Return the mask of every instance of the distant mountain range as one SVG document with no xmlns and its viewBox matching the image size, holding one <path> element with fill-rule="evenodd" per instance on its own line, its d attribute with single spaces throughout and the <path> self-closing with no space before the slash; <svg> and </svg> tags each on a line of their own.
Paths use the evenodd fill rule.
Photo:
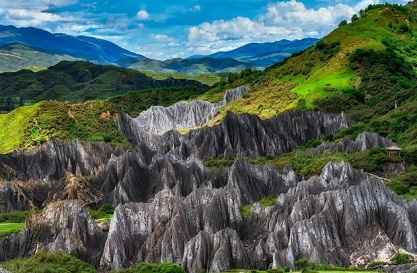
<svg viewBox="0 0 417 273">
<path fill-rule="evenodd" d="M 172 59 L 164 61 L 149 59 L 142 55 L 124 49 L 111 42 L 91 37 L 81 36 L 76 37 L 60 33 L 54 34 L 47 31 L 31 27 L 21 28 L 0 25 L 0 72 L 8 72 L 28 68 L 35 70 L 52 66 L 63 60 L 74 61 L 82 60 L 102 65 L 110 64 L 132 69 L 162 73 L 180 73 L 194 75 L 204 73 L 239 72 L 246 68 L 262 69 L 275 63 L 296 52 L 302 51 L 315 43 L 317 39 L 310 38 L 292 41 L 284 40 L 272 43 L 254 43 L 226 52 L 220 52 L 205 56 L 195 56 L 184 59 Z"/>
<path fill-rule="evenodd" d="M 289 41 L 290 40 L 283 40 L 267 43 L 251 43 L 230 51 L 219 52 L 205 56 L 193 56 L 189 59 L 210 58 L 222 59 L 225 58 L 232 58 L 244 62 L 253 64 L 262 67 L 267 67 L 277 62 L 281 61 L 285 58 L 295 53 L 302 51 L 315 44 L 319 40 L 314 38 L 305 38 L 305 39 Z"/>
<path fill-rule="evenodd" d="M 129 67 L 133 69 L 142 71 L 147 70 L 159 73 L 164 73 L 166 74 L 175 73 L 192 74 L 190 75 L 209 73 L 217 73 L 228 72 L 237 73 L 247 68 L 258 68 L 255 64 L 248 63 L 231 58 L 212 58 L 204 57 L 206 58 L 185 59 L 177 58 L 164 61 L 155 60 L 151 59 L 146 59 L 140 60 Z"/>
<path fill-rule="evenodd" d="M 109 65 L 108 66 L 98 65 L 84 61 L 62 61 L 57 64 L 37 73 L 27 70 L 22 70 L 15 72 L 0 73 L 0 98 L 4 98 L 21 97 L 35 102 L 43 100 L 78 101 L 90 100 L 98 98 L 102 99 L 127 93 L 127 92 L 155 88 L 190 87 L 201 89 L 205 89 L 205 85 L 197 81 L 182 79 L 175 79 L 171 77 L 163 80 L 155 80 L 138 71 Z"/>
<path fill-rule="evenodd" d="M 31 27 L 25 28 L 19 28 L 12 26 L 0 26 L 0 46 L 4 46 L 18 43 L 26 46 L 26 49 L 49 54 L 56 56 L 70 56 L 75 59 L 81 59 L 99 64 L 114 64 L 125 67 L 135 62 L 139 59 L 143 59 L 147 57 L 134 53 L 120 47 L 108 41 L 90 37 L 82 36 L 75 37 L 64 34 L 53 34 L 44 30 Z"/>
</svg>

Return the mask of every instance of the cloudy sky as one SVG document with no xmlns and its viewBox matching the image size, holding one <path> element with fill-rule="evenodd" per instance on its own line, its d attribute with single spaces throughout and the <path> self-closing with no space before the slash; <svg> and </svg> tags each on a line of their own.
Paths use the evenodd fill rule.
<svg viewBox="0 0 417 273">
<path fill-rule="evenodd" d="M 285 39 L 293 40 L 308 37 L 322 37 L 336 27 L 341 20 L 350 18 L 355 13 L 369 5 L 387 1 L 371 0 L 315 0 L 309 1 L 303 0 L 162 0 L 21 0 L 0 0 L 0 24 L 21 27 L 31 26 L 47 30 L 54 33 L 63 33 L 76 36 L 81 35 L 93 36 L 111 41 L 127 49 L 144 55 L 151 58 L 163 59 L 201 54 L 209 54 L 214 52 L 232 49 L 251 42 L 269 42 Z M 408 0 L 392 0 L 388 2 L 403 4 Z"/>
</svg>

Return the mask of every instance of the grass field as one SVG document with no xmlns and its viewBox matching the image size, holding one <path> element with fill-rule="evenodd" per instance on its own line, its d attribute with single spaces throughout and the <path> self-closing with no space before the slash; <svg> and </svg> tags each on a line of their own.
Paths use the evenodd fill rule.
<svg viewBox="0 0 417 273">
<path fill-rule="evenodd" d="M 4 238 L 13 233 L 19 232 L 23 227 L 24 225 L 24 223 L 0 223 L 0 238 Z"/>
<path fill-rule="evenodd" d="M 4 153 L 10 151 L 14 149 L 20 148 L 21 143 L 23 143 L 27 129 L 31 119 L 35 116 L 37 111 L 40 104 L 39 103 L 34 105 L 20 107 L 7 114 L 0 114 L 0 153 Z"/>
</svg>

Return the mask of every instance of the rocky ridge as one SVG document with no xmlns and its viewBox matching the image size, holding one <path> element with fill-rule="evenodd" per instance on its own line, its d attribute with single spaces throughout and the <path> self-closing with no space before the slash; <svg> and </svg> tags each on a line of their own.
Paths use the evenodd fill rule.
<svg viewBox="0 0 417 273">
<path fill-rule="evenodd" d="M 318 154 L 338 152 L 356 153 L 362 151 L 367 150 L 374 147 L 385 148 L 396 144 L 390 140 L 386 138 L 382 137 L 376 133 L 363 132 L 358 135 L 354 141 L 347 138 L 345 138 L 339 142 L 335 143 L 331 142 L 325 142 L 316 147 L 311 149 L 307 151 L 307 155 L 314 156 Z"/>
<path fill-rule="evenodd" d="M 129 119 L 134 131 L 138 131 L 144 134 L 160 135 L 170 130 L 177 130 L 193 128 L 204 125 L 217 114 L 217 109 L 222 106 L 243 96 L 249 89 L 246 85 L 235 89 L 227 90 L 222 101 L 218 103 L 214 103 L 198 100 L 190 102 L 179 102 L 169 107 L 153 106 L 147 110 L 140 113 L 138 117 L 132 119 L 132 118 L 125 116 L 125 118 Z"/>
<path fill-rule="evenodd" d="M 90 262 L 102 270 L 117 269 L 145 261 L 151 262 L 172 261 L 182 264 L 188 272 L 218 272 L 232 268 L 260 268 L 292 266 L 297 259 L 306 258 L 316 262 L 343 265 L 362 265 L 376 259 L 387 260 L 400 249 L 417 254 L 416 226 L 417 222 L 417 202 L 406 202 L 386 187 L 376 178 L 356 170 L 348 163 L 343 162 L 327 164 L 320 175 L 303 180 L 290 168 L 278 169 L 270 165 L 262 166 L 248 164 L 243 157 L 282 154 L 315 138 L 319 138 L 348 126 L 348 121 L 343 113 L 339 115 L 319 113 L 291 112 L 269 120 L 262 120 L 255 116 L 228 114 L 222 124 L 192 131 L 182 136 L 172 129 L 162 135 L 156 134 L 149 129 L 139 130 L 137 124 L 127 115 L 122 114 L 118 123 L 121 132 L 136 145 L 130 150 L 113 149 L 104 143 L 62 142 L 48 142 L 32 152 L 17 152 L 0 156 L 1 197 L 6 206 L 5 211 L 30 207 L 45 207 L 43 212 L 29 217 L 23 230 L 0 241 L 0 260 L 31 255 L 38 249 L 53 251 L 59 249 Z M 84 207 L 98 205 L 104 203 L 118 204 L 107 232 L 103 232 L 91 218 Z M 354 142 L 342 144 L 343 149 L 350 150 L 388 144 L 377 136 L 365 134 Z M 202 160 L 212 157 L 222 158 L 229 156 L 238 158 L 231 167 L 216 171 L 203 166 Z M 179 109 L 199 113 L 198 103 L 190 108 L 172 108 L 169 112 L 161 111 L 157 123 L 169 129 L 165 122 L 172 112 L 176 118 L 182 113 Z M 264 197 L 276 198 L 276 205 L 262 207 L 258 201 Z M 245 205 L 252 205 L 252 213 L 245 219 L 239 210 Z M 326 149 L 342 149 L 328 145 Z"/>
</svg>

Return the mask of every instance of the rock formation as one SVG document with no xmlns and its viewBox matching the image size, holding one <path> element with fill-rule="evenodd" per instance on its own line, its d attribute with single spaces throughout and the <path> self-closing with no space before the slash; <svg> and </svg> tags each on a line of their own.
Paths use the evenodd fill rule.
<svg viewBox="0 0 417 273">
<path fill-rule="evenodd" d="M 304 181 L 299 180 L 291 169 L 280 171 L 270 166 L 261 167 L 251 165 L 240 158 L 227 172 L 225 184 L 214 186 L 210 180 L 204 183 L 185 197 L 178 196 L 173 190 L 167 188 L 162 190 L 146 203 L 127 203 L 118 207 L 112 220 L 100 264 L 102 269 L 112 269 L 119 268 L 141 261 L 157 262 L 162 260 L 180 263 L 190 272 L 199 272 L 203 270 L 218 272 L 231 268 L 260 268 L 293 266 L 295 261 L 304 257 L 316 262 L 342 265 L 363 264 L 373 260 L 391 257 L 400 248 L 413 252 L 417 251 L 416 229 L 417 217 L 416 210 L 417 202 L 406 203 L 387 188 L 376 178 L 367 176 L 362 172 L 354 170 L 349 163 L 329 163 L 323 170 L 321 174 Z M 272 196 L 277 198 L 277 204 L 271 207 L 263 208 L 256 202 L 262 196 Z M 239 205 L 254 203 L 251 215 L 245 219 L 240 214 Z"/>
<path fill-rule="evenodd" d="M 91 218 L 87 210 L 76 200 L 67 200 L 53 203 L 47 206 L 42 213 L 38 214 L 34 212 L 29 216 L 22 231 L 12 235 L 0 241 L 0 256 L 2 260 L 12 259 L 18 257 L 23 257 L 34 254 L 37 250 L 54 251 L 61 249 L 67 253 L 87 261 L 96 266 L 99 261 L 106 236 Z"/>
<path fill-rule="evenodd" d="M 313 156 L 319 154 L 337 152 L 341 152 L 354 153 L 362 151 L 367 150 L 374 147 L 381 148 L 385 148 L 396 144 L 390 140 L 386 138 L 382 137 L 376 133 L 363 132 L 356 137 L 355 142 L 345 137 L 342 141 L 335 143 L 329 142 L 325 142 L 314 148 L 307 151 L 307 155 Z"/>
<path fill-rule="evenodd" d="M 417 254 L 417 202 L 406 202 L 386 187 L 375 177 L 370 177 L 344 162 L 326 164 L 320 175 L 303 180 L 289 167 L 278 169 L 270 165 L 263 166 L 250 164 L 242 157 L 274 155 L 290 152 L 294 147 L 349 126 L 344 113 L 339 115 L 309 112 L 291 112 L 266 121 L 249 114 L 239 115 L 228 113 L 220 125 L 198 129 L 182 135 L 172 129 L 179 128 L 180 117 L 186 117 L 182 127 L 194 126 L 203 122 L 207 113 L 215 114 L 213 106 L 203 102 L 180 104 L 170 108 L 154 108 L 144 116 L 133 119 L 122 113 L 118 122 L 121 132 L 136 145 L 130 150 L 113 149 L 104 143 L 65 142 L 51 141 L 32 152 L 17 152 L 0 156 L 0 195 L 4 211 L 34 207 L 45 207 L 41 214 L 34 214 L 28 218 L 23 230 L 0 241 L 0 260 L 31 255 L 38 249 L 53 251 L 60 249 L 93 264 L 102 270 L 117 269 L 145 261 L 151 262 L 172 261 L 182 264 L 188 272 L 218 272 L 232 268 L 258 268 L 293 266 L 297 259 L 306 258 L 316 262 L 340 265 L 361 265 L 376 259 L 388 260 L 399 248 Z M 370 147 L 392 145 L 389 141 L 373 134 L 362 134 L 354 141 L 323 145 L 314 152 L 337 151 L 355 151 Z M 111 203 L 117 205 L 107 233 L 103 232 L 91 218 L 84 206 L 96 206 L 103 203 Z M 214 171 L 202 165 L 202 160 L 212 157 L 218 158 L 231 157 L 237 158 L 231 167 Z M 244 93 L 243 89 L 226 94 L 223 104 Z M 263 207 L 260 201 L 265 197 L 276 199 L 276 205 Z M 247 205 L 253 206 L 248 218 L 242 217 L 241 208 Z"/>
<path fill-rule="evenodd" d="M 214 103 L 198 100 L 190 102 L 179 102 L 169 107 L 153 106 L 147 110 L 140 113 L 138 117 L 132 119 L 124 113 L 119 128 L 126 129 L 126 122 L 128 122 L 130 128 L 126 130 L 135 135 L 136 140 L 141 140 L 140 135 L 160 135 L 170 130 L 191 129 L 204 125 L 211 119 L 215 117 L 218 108 L 243 96 L 249 89 L 248 87 L 244 86 L 235 89 L 227 90 L 222 101 L 218 103 Z"/>
</svg>

